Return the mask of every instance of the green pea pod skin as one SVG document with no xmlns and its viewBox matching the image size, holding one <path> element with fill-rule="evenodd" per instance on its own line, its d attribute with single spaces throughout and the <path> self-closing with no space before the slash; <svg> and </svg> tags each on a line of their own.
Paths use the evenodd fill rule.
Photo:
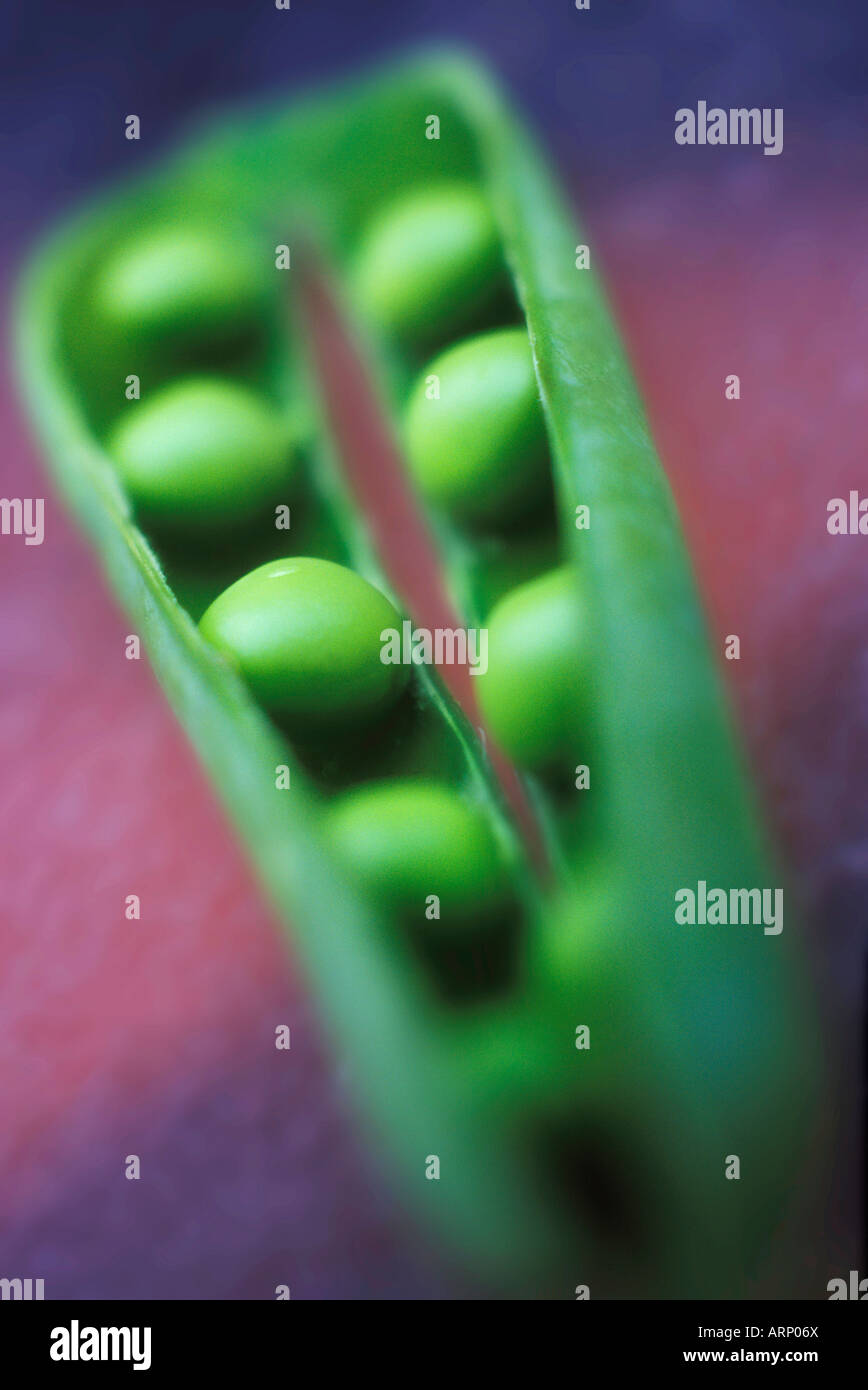
<svg viewBox="0 0 868 1390">
<path fill-rule="evenodd" d="M 65 228 L 42 250 L 26 276 L 17 319 L 23 389 L 61 488 L 91 536 L 169 698 L 218 790 L 292 938 L 355 1079 L 363 1113 L 386 1144 L 409 1200 L 485 1279 L 527 1294 L 572 1297 L 576 1284 L 592 1282 L 592 1294 L 725 1297 L 745 1290 L 790 1188 L 814 1089 L 815 1056 L 804 991 L 789 948 L 793 922 L 776 938 L 754 927 L 686 927 L 674 921 L 675 892 L 698 883 L 751 888 L 775 885 L 724 708 L 673 507 L 621 349 L 593 273 L 575 269 L 576 231 L 542 157 L 483 70 L 459 55 L 432 54 L 295 106 L 238 117 L 201 135 L 161 170 Z M 105 447 L 123 377 L 146 361 L 155 385 L 179 371 L 146 342 L 129 365 L 94 329 L 82 290 L 131 232 L 188 209 L 196 225 L 238 223 L 239 236 L 257 236 L 267 257 L 298 228 L 350 284 L 360 233 L 385 202 L 433 180 L 481 184 L 491 202 L 533 350 L 563 523 L 560 562 L 574 560 L 587 608 L 593 784 L 582 813 L 582 857 L 563 862 L 557 903 L 521 882 L 533 920 L 524 942 L 519 980 L 508 996 L 458 1010 L 443 1004 L 395 935 L 393 923 L 349 880 L 329 848 L 323 799 L 232 668 L 205 642 L 179 598 L 197 615 L 226 583 L 228 575 L 187 577 L 178 559 L 155 552 L 136 526 Z M 245 297 L 234 300 L 246 347 L 236 364 L 238 377 L 282 397 L 305 439 L 320 502 L 303 516 L 292 552 L 352 563 L 376 583 L 357 520 L 334 478 L 328 439 L 301 350 L 287 345 L 281 303 L 292 277 L 276 270 L 278 289 L 256 325 L 244 324 Z M 434 679 L 422 671 L 422 693 L 436 723 L 438 767 L 486 807 L 509 854 L 515 849 L 472 732 Z M 347 288 L 347 306 L 395 423 L 419 365 L 358 311 Z M 571 518 L 580 503 L 592 508 L 592 527 L 576 532 Z M 291 767 L 292 793 L 275 789 L 275 767 Z M 725 1180 L 725 1159 L 740 1156 L 742 1179 Z M 440 1181 L 424 1177 L 429 1154 L 440 1157 Z M 590 1049 L 574 1045 L 581 1024 L 591 1027 Z M 431 115 L 440 119 L 440 139 L 425 139 Z"/>
<path fill-rule="evenodd" d="M 660 1131 L 673 1124 L 658 1169 L 677 1184 L 661 1204 L 667 1229 L 660 1246 L 673 1257 L 657 1292 L 736 1293 L 744 1290 L 784 1204 L 785 1192 L 816 1126 L 819 1060 L 812 1004 L 793 942 L 799 931 L 798 910 L 763 840 L 713 661 L 678 520 L 629 368 L 596 277 L 576 268 L 575 247 L 585 240 L 562 205 L 540 153 L 513 122 L 493 118 L 482 88 L 477 98 L 489 183 L 531 338 L 550 438 L 566 553 L 574 558 L 591 622 L 594 776 L 587 840 L 607 847 L 621 907 L 595 926 L 633 1002 L 609 1061 L 597 1054 L 587 1072 L 657 1101 L 636 1117 L 635 1142 L 660 1151 Z M 780 937 L 755 926 L 684 926 L 674 920 L 675 893 L 704 881 L 710 888 L 784 887 L 785 925 Z M 723 1178 L 727 1155 L 741 1158 L 739 1182 Z M 591 528 L 578 530 L 572 522 L 579 504 L 590 508 Z M 534 943 L 544 950 L 545 929 Z"/>
</svg>

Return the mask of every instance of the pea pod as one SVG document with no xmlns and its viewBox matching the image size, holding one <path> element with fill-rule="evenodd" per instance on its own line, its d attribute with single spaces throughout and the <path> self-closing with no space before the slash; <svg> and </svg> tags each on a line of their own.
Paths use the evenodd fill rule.
<svg viewBox="0 0 868 1390">
<path fill-rule="evenodd" d="M 793 1086 L 808 1094 L 813 1056 L 788 942 L 751 927 L 687 928 L 675 921 L 675 893 L 698 882 L 751 889 L 774 882 L 720 694 L 677 521 L 622 352 L 592 272 L 576 268 L 577 233 L 538 150 L 484 72 L 460 57 L 439 54 L 290 108 L 259 112 L 206 132 L 148 180 L 87 214 L 44 249 L 27 275 L 18 321 L 24 388 L 61 486 L 95 542 L 156 670 L 294 938 L 377 1132 L 385 1138 L 411 1200 L 486 1276 L 525 1291 L 569 1297 L 578 1282 L 600 1293 L 719 1296 L 743 1289 L 780 1207 L 781 1172 L 801 1138 Z M 542 407 L 505 476 L 493 465 L 455 523 L 439 520 L 438 532 L 468 624 L 518 580 L 560 567 L 581 597 L 581 663 L 575 694 L 551 714 L 570 748 L 583 739 L 593 779 L 587 795 L 530 780 L 555 864 L 553 885 L 533 880 L 478 739 L 435 675 L 416 669 L 403 716 L 340 748 L 294 723 L 300 703 L 276 699 L 258 664 L 261 646 L 243 658 L 215 609 L 244 577 L 294 557 L 342 566 L 393 597 L 341 477 L 299 317 L 288 332 L 285 307 L 302 248 L 313 241 L 374 373 L 397 437 L 429 356 L 457 346 L 444 334 L 499 333 L 527 353 Z M 265 398 L 293 441 L 284 502 L 294 519 L 286 536 L 251 515 L 220 545 L 149 525 L 112 456 L 127 374 L 140 375 L 144 394 L 215 373 Z M 496 992 L 444 998 L 437 973 L 466 948 L 453 935 L 445 949 L 380 893 L 367 828 L 400 824 L 395 802 L 345 800 L 410 778 L 443 827 L 457 802 L 454 831 L 428 847 L 470 932 L 472 953 L 487 952 L 481 899 L 491 895 L 508 925 L 514 968 L 482 971 Z M 429 277 L 440 313 L 428 316 L 404 280 L 393 304 L 376 241 L 391 205 L 413 224 L 425 186 L 447 190 L 465 220 L 452 265 L 438 260 Z M 160 257 L 133 254 L 137 238 L 163 249 L 183 222 L 230 235 L 233 249 L 203 248 L 194 290 L 143 318 L 123 316 Z M 478 876 L 457 851 L 461 839 L 499 857 L 496 873 Z M 270 291 L 238 265 L 247 246 L 273 276 Z M 284 484 L 273 453 L 264 454 L 262 499 Z M 384 882 L 425 887 L 384 853 Z M 745 1168 L 737 1184 L 723 1175 L 730 1154 Z M 206 283 L 211 264 L 222 264 L 223 294 Z M 590 509 L 590 528 L 575 528 L 578 506 Z M 480 195 L 501 243 L 493 250 Z M 414 870 L 420 842 L 407 836 Z M 508 444 L 528 422 L 514 418 Z M 516 528 L 531 514 L 530 540 Z M 259 622 L 242 612 L 245 635 Z"/>
</svg>

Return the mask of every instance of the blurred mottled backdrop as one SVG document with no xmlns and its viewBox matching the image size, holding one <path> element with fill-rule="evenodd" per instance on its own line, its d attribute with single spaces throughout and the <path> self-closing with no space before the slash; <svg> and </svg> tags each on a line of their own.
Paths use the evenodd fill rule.
<svg viewBox="0 0 868 1390">
<path fill-rule="evenodd" d="M 103 176 L 125 170 L 171 142 L 191 113 L 267 93 L 277 94 L 322 81 L 419 42 L 446 40 L 469 44 L 493 62 L 546 131 L 564 167 L 582 178 L 597 174 L 625 187 L 638 177 L 665 172 L 684 179 L 701 169 L 709 151 L 685 155 L 672 139 L 674 109 L 705 99 L 712 105 L 785 107 L 787 165 L 802 159 L 806 144 L 819 152 L 821 165 L 843 170 L 864 133 L 868 104 L 868 8 L 858 0 L 592 0 L 589 12 L 577 12 L 573 0 L 293 0 L 290 12 L 276 13 L 270 0 L 195 0 L 180 6 L 165 0 L 88 0 L 76 6 L 53 0 L 37 5 L 11 0 L 4 19 L 0 98 L 4 151 L 5 235 L 23 236 Z M 132 148 L 123 138 L 122 116 L 130 111 L 142 117 L 144 140 Z M 717 150 L 717 166 L 739 162 L 744 152 Z"/>
<path fill-rule="evenodd" d="M 630 347 L 688 534 L 714 632 L 742 635 L 742 662 L 726 670 L 770 821 L 806 907 L 815 967 L 827 1004 L 833 1077 L 828 1122 L 836 1145 L 821 1239 L 806 1232 L 801 1288 L 823 1298 L 827 1278 L 860 1265 L 860 1049 L 868 885 L 868 540 L 826 535 L 826 500 L 868 483 L 866 465 L 866 149 L 868 8 L 859 0 L 593 0 L 587 13 L 568 0 L 299 0 L 285 13 L 266 0 L 11 1 L 4 11 L 0 79 L 3 210 L 0 269 L 6 287 L 36 233 L 108 178 L 145 166 L 191 121 L 229 101 L 291 93 L 423 40 L 466 42 L 493 63 L 544 135 L 577 197 Z M 203 781 L 145 666 L 119 660 L 124 627 L 85 548 L 51 499 L 42 548 L 0 537 L 0 739 L 4 751 L 0 788 L 0 1275 L 45 1278 L 47 1297 L 269 1297 L 285 1281 L 297 1297 L 433 1297 L 474 1291 L 464 1273 L 424 1247 L 395 1206 L 374 1154 L 360 1142 L 340 1074 L 317 1030 L 315 1014 Z M 673 138 L 675 108 L 697 104 L 784 108 L 784 153 L 772 159 L 756 148 L 678 148 Z M 37 497 L 48 490 L 6 376 L 0 400 L 0 492 Z M 148 930 L 130 931 L 121 904 L 131 890 L 147 903 Z M 293 1024 L 292 1066 L 271 1046 L 275 1021 Z M 726 403 L 720 383 L 733 370 L 742 377 L 742 401 Z M 143 1182 L 122 1179 L 123 1155 L 142 1155 Z M 123 139 L 125 114 L 141 116 L 142 142 Z"/>
</svg>

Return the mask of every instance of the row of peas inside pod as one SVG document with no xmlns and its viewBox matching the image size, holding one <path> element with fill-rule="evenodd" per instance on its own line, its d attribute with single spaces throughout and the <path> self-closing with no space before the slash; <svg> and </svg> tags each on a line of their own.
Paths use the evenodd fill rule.
<svg viewBox="0 0 868 1390">
<path fill-rule="evenodd" d="M 564 864 L 582 832 L 576 790 L 589 786 L 586 743 L 588 643 L 585 603 L 575 565 L 562 562 L 567 540 L 559 531 L 547 434 L 527 327 L 512 290 L 499 232 L 490 204 L 478 188 L 466 183 L 412 189 L 378 214 L 361 234 L 353 281 L 360 313 L 382 335 L 386 351 L 416 366 L 400 404 L 404 452 L 421 498 L 432 510 L 457 610 L 468 624 L 483 625 L 487 632 L 487 669 L 479 674 L 476 689 L 486 730 L 514 764 L 527 774 L 535 806 L 548 830 L 552 854 Z"/>
<path fill-rule="evenodd" d="M 150 539 L 179 598 L 199 620 L 201 635 L 229 662 L 292 746 L 302 766 L 328 800 L 326 819 L 330 844 L 356 880 L 405 926 L 439 983 L 455 996 L 502 987 L 515 974 L 523 906 L 512 831 L 506 832 L 497 794 L 482 788 L 478 767 L 466 767 L 428 677 L 414 668 L 382 661 L 384 634 L 401 628 L 402 616 L 382 586 L 358 571 L 371 569 L 341 517 L 347 501 L 319 454 L 318 424 L 305 399 L 305 379 L 276 304 L 286 280 L 262 284 L 270 250 L 247 235 L 174 221 L 130 236 L 102 264 L 91 290 L 91 314 L 108 342 L 140 371 L 143 388 L 105 421 L 105 442 L 141 527 Z M 452 185 L 403 200 L 385 212 L 354 272 L 363 298 L 387 295 L 383 275 L 392 263 L 392 305 L 400 333 L 414 338 L 419 323 L 441 340 L 453 326 L 503 311 L 506 279 L 491 214 L 475 188 Z M 416 442 L 440 431 L 442 459 L 462 437 L 466 476 L 452 481 L 454 496 L 476 496 L 475 515 L 489 498 L 495 515 L 516 515 L 516 505 L 545 486 L 545 441 L 526 330 L 509 325 L 454 348 L 455 368 L 441 371 L 455 406 L 452 416 L 424 422 L 424 407 L 417 407 Z M 507 728 L 523 724 L 508 652 L 501 680 L 492 679 L 486 703 L 505 746 L 520 749 Z M 425 491 L 418 449 L 409 449 L 415 471 Z M 431 228 L 435 216 L 435 241 L 419 242 L 418 230 Z M 403 265 L 388 251 L 388 242 L 405 248 Z M 483 371 L 483 389 L 474 396 L 472 382 Z M 428 273 L 407 289 L 424 261 Z"/>
</svg>

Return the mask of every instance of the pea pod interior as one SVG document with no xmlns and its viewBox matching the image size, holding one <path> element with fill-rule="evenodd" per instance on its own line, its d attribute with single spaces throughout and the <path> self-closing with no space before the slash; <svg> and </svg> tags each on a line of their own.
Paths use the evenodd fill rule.
<svg viewBox="0 0 868 1390">
<path fill-rule="evenodd" d="M 766 887 L 773 879 L 712 661 L 674 509 L 595 273 L 576 267 L 577 229 L 536 146 L 485 73 L 458 55 L 430 56 L 290 108 L 255 112 L 202 133 L 161 170 L 63 230 L 33 264 L 18 317 L 25 390 L 62 486 L 98 545 L 113 585 L 136 622 L 154 667 L 287 922 L 378 1130 L 386 1136 L 413 1201 L 487 1274 L 538 1292 L 570 1292 L 587 1274 L 600 1292 L 722 1295 L 742 1288 L 779 1208 L 781 1166 L 799 1144 L 810 1087 L 813 1053 L 788 942 L 749 927 L 686 930 L 674 920 L 674 895 L 682 886 Z M 287 537 L 243 527 L 219 545 L 140 531 L 107 446 L 124 404 L 119 385 L 134 372 L 150 392 L 196 370 L 227 376 L 268 396 L 297 442 L 305 491 L 292 507 L 291 553 L 336 561 L 389 590 L 340 478 L 299 326 L 287 332 L 285 302 L 305 244 L 315 244 L 374 372 L 397 436 L 410 393 L 432 353 L 479 329 L 527 332 L 552 470 L 529 534 L 437 526 L 467 622 L 484 621 L 495 597 L 558 565 L 574 576 L 584 607 L 582 698 L 572 710 L 593 776 L 587 793 L 531 782 L 555 854 L 558 881 L 552 894 L 533 884 L 473 732 L 431 673 L 419 670 L 406 735 L 361 747 L 352 767 L 297 753 L 193 621 L 234 580 L 285 551 Z M 519 965 L 507 991 L 458 1009 L 430 988 L 425 966 L 378 904 L 343 873 L 325 834 L 326 799 L 335 789 L 398 773 L 437 774 L 481 807 L 508 860 L 524 921 Z M 422 348 L 407 344 L 408 313 L 386 325 L 356 280 L 366 232 L 389 204 L 432 186 L 483 189 L 508 269 L 501 287 L 452 319 L 447 314 Z M 143 332 L 134 358 L 109 321 L 94 312 L 94 286 L 132 235 L 182 218 L 252 245 L 272 278 L 262 286 L 224 270 L 223 333 L 192 331 L 221 308 L 194 306 L 172 354 Z M 746 1174 L 738 1185 L 723 1181 L 724 1157 L 740 1153 Z M 291 792 L 275 789 L 275 767 L 290 766 Z M 428 1154 L 440 1157 L 441 1181 L 425 1181 Z M 290 270 L 275 269 L 275 248 L 287 245 Z M 588 1051 L 574 1043 L 580 1025 L 591 1028 Z M 574 525 L 578 506 L 591 512 L 587 530 Z"/>
</svg>

